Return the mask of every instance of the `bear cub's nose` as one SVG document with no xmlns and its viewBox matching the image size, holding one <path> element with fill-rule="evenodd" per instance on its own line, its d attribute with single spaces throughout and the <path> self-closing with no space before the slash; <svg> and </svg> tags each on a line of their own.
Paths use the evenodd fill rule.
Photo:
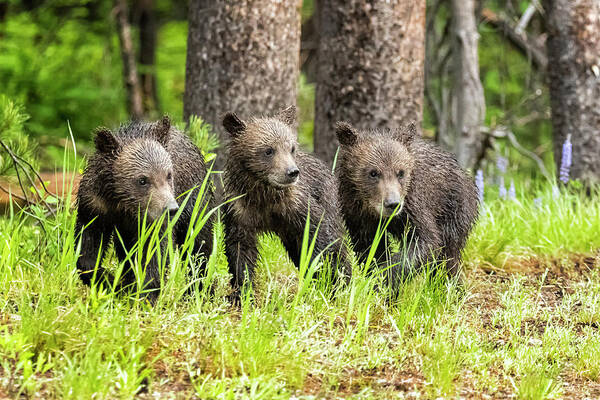
<svg viewBox="0 0 600 400">
<path fill-rule="evenodd" d="M 294 179 L 297 178 L 300 172 L 298 168 L 296 167 L 291 167 L 293 168 L 289 168 L 286 170 L 286 174 L 290 179 Z"/>
<path fill-rule="evenodd" d="M 389 209 L 391 210 L 395 210 L 398 206 L 400 204 L 399 201 L 395 200 L 387 200 L 384 202 L 384 206 Z"/>
<path fill-rule="evenodd" d="M 177 212 L 179 208 L 179 206 L 174 200 L 172 203 L 171 201 L 167 207 L 167 211 L 169 215 L 169 216 L 173 217 Z"/>
</svg>

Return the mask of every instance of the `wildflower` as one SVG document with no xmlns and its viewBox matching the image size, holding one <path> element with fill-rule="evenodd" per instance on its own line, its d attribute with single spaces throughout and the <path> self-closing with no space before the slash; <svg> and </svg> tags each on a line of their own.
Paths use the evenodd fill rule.
<svg viewBox="0 0 600 400">
<path fill-rule="evenodd" d="M 563 144 L 562 151 L 561 163 L 559 173 L 559 178 L 562 182 L 566 184 L 569 180 L 570 168 L 572 164 L 572 145 L 570 139 L 571 135 L 569 134 Z"/>
<path fill-rule="evenodd" d="M 516 191 L 514 183 L 514 180 L 511 180 L 511 183 L 508 192 L 508 199 L 511 200 L 515 200 L 516 198 Z"/>
<path fill-rule="evenodd" d="M 484 203 L 484 180 L 483 173 L 481 169 L 479 169 L 476 174 L 475 181 L 478 191 L 478 195 L 480 203 Z"/>
<path fill-rule="evenodd" d="M 508 166 L 508 159 L 504 157 L 500 156 L 497 158 L 497 162 L 496 165 L 501 174 L 505 174 Z"/>
<path fill-rule="evenodd" d="M 505 186 L 504 177 L 505 176 L 500 176 L 499 179 L 499 196 L 501 199 L 505 199 L 507 195 L 507 191 Z"/>
</svg>

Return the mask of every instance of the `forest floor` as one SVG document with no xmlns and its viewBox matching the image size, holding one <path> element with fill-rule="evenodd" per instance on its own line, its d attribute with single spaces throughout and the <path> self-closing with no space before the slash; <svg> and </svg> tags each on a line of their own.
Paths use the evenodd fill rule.
<svg viewBox="0 0 600 400">
<path fill-rule="evenodd" d="M 311 360 L 301 385 L 289 395 L 293 398 L 368 398 L 387 399 L 392 398 L 539 399 L 552 398 L 575 399 L 600 399 L 600 314 L 600 256 L 573 255 L 563 260 L 534 258 L 513 263 L 505 270 L 475 267 L 466 272 L 468 287 L 453 315 L 445 315 L 451 322 L 444 328 L 437 327 L 421 340 L 413 342 L 416 346 L 405 357 L 371 361 L 371 352 L 384 353 L 386 348 L 393 352 L 403 341 L 392 321 L 372 326 L 366 334 L 372 336 L 368 341 L 377 343 L 372 350 L 367 347 L 347 360 L 347 365 L 338 365 L 333 373 L 326 367 L 331 366 L 329 358 Z M 186 370 L 172 371 L 166 363 L 157 362 L 156 374 L 164 383 L 140 398 L 167 398 L 194 397 L 196 392 Z M 338 337 L 315 343 L 323 351 L 344 353 L 345 332 L 340 329 Z M 188 354 L 184 352 L 175 352 L 171 355 L 184 365 Z M 436 335 L 448 335 L 436 343 Z M 410 348 L 411 340 L 405 340 L 403 345 Z"/>
<path fill-rule="evenodd" d="M 278 240 L 271 236 L 262 237 L 260 266 L 252 296 L 245 297 L 240 307 L 231 306 L 225 297 L 229 290 L 220 229 L 215 233 L 219 245 L 211 260 L 205 289 L 186 297 L 186 274 L 180 262 L 170 264 L 163 292 L 153 307 L 136 293 L 120 294 L 85 287 L 78 280 L 75 264 L 78 252 L 72 210 L 60 209 L 55 217 L 49 217 L 39 209 L 0 218 L 0 398 L 100 398 L 305 399 L 474 398 L 567 399 L 600 398 L 600 207 L 597 197 L 587 198 L 542 187 L 512 201 L 489 199 L 464 253 L 465 276 L 462 285 L 421 274 L 400 287 L 398 299 L 391 302 L 380 276 L 366 273 L 357 265 L 351 282 L 332 294 L 324 281 L 313 282 L 293 267 Z"/>
</svg>

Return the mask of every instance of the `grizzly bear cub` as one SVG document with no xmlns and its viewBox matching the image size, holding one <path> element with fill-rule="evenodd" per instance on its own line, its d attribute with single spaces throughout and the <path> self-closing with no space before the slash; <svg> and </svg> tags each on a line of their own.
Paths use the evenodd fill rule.
<svg viewBox="0 0 600 400">
<path fill-rule="evenodd" d="M 205 206 L 210 211 L 213 202 L 212 187 L 207 185 L 202 199 L 197 199 L 201 187 L 207 176 L 207 169 L 202 154 L 190 139 L 173 127 L 168 117 L 154 123 L 134 122 L 120 127 L 116 134 L 105 128 L 98 129 L 95 138 L 96 152 L 90 159 L 82 177 L 78 193 L 78 211 L 75 231 L 81 234 L 81 253 L 77 263 L 81 278 L 88 286 L 94 278 L 99 283 L 105 279 L 113 285 L 113 276 L 101 266 L 101 262 L 109 245 L 113 241 L 116 255 L 122 262 L 138 240 L 138 229 L 145 212 L 147 222 L 155 221 L 165 213 L 172 216 L 181 211 L 173 229 L 172 235 L 174 244 L 181 244 L 185 242 L 196 201 L 200 201 L 200 211 Z M 202 254 L 206 259 L 212 252 L 212 219 L 209 219 L 194 240 L 193 254 Z M 150 260 L 142 260 L 147 265 L 144 286 L 146 290 L 159 289 L 161 279 L 157 255 L 153 254 Z M 136 281 L 130 263 L 118 283 L 118 287 L 128 287 Z M 166 239 L 161 242 L 162 256 L 166 255 Z M 188 197 L 182 210 L 178 209 Z M 158 293 L 154 290 L 152 296 L 156 297 Z M 101 261 L 96 271 L 97 260 Z"/>
<path fill-rule="evenodd" d="M 303 235 L 308 216 L 310 227 L 310 239 L 317 232 L 313 258 L 322 253 L 332 261 L 332 266 L 334 280 L 341 274 L 347 276 L 350 272 L 347 250 L 343 238 L 345 231 L 337 197 L 337 183 L 335 177 L 325 164 L 316 158 L 298 149 L 297 136 L 292 127 L 296 120 L 296 109 L 291 106 L 272 118 L 253 118 L 245 123 L 232 113 L 224 115 L 223 124 L 230 136 L 225 172 L 225 190 L 227 198 L 234 200 L 227 204 L 224 220 L 226 252 L 234 290 L 234 300 L 240 293 L 240 289 L 246 280 L 252 281 L 258 254 L 257 243 L 258 233 L 273 232 L 279 236 L 292 261 L 299 267 Z"/>
<path fill-rule="evenodd" d="M 383 224 L 391 217 L 387 232 L 397 239 L 403 248 L 389 260 L 392 264 L 387 277 L 394 288 L 402 278 L 418 270 L 427 263 L 434 261 L 445 261 L 448 273 L 453 276 L 459 272 L 461 252 L 478 215 L 478 200 L 476 188 L 472 180 L 459 166 L 453 155 L 418 137 L 415 126 L 411 125 L 401 131 L 357 131 L 349 123 L 337 123 L 336 131 L 340 146 L 337 170 L 340 200 L 345 221 L 356 252 L 360 260 L 364 260 L 374 240 L 380 220 Z M 381 240 L 375 252 L 375 259 L 380 260 L 386 256 L 386 240 Z"/>
</svg>

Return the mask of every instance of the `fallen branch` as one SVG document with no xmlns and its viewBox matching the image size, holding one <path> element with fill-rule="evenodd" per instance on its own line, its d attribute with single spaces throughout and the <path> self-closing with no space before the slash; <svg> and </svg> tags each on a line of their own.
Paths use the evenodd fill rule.
<svg viewBox="0 0 600 400">
<path fill-rule="evenodd" d="M 505 126 L 500 125 L 492 129 L 485 127 L 481 127 L 481 132 L 487 135 L 486 145 L 483 151 L 484 154 L 487 148 L 493 147 L 493 139 L 508 139 L 510 143 L 518 152 L 534 161 L 543 175 L 551 182 L 552 178 L 545 166 L 542 159 L 533 152 L 527 149 L 520 144 L 512 131 Z M 483 160 L 483 153 L 479 158 Z"/>
<path fill-rule="evenodd" d="M 4 186 L 0 185 L 0 190 L 12 197 L 23 202 L 26 202 L 27 204 L 28 200 L 24 197 L 20 196 L 17 194 L 8 189 L 7 190 Z"/>
<path fill-rule="evenodd" d="M 0 146 L 4 149 L 11 159 L 23 197 L 17 196 L 21 199 L 29 206 L 37 203 L 36 198 L 43 203 L 46 209 L 55 217 L 55 213 L 53 207 L 46 201 L 46 197 L 54 197 L 58 202 L 59 198 L 50 192 L 49 192 L 42 178 L 32 165 L 26 160 L 17 154 L 13 152 L 9 146 L 5 142 L 0 139 Z M 29 199 L 27 186 L 32 187 L 35 193 L 34 199 Z M 38 189 L 36 183 L 42 184 L 43 192 Z M 21 174 L 24 174 L 27 179 L 27 183 L 22 179 Z M 2 190 L 6 192 L 6 189 L 2 188 Z M 32 177 L 33 174 L 36 178 Z"/>
<path fill-rule="evenodd" d="M 485 21 L 502 32 L 507 39 L 518 49 L 531 59 L 535 67 L 540 71 L 545 72 L 548 64 L 548 60 L 544 48 L 529 38 L 525 32 L 519 33 L 510 23 L 490 9 L 484 8 L 482 11 L 482 15 Z"/>
</svg>

